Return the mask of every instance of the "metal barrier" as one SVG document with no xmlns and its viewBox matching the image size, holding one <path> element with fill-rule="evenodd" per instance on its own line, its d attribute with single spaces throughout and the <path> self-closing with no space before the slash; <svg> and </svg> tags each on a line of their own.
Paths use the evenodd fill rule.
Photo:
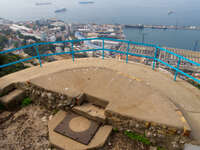
<svg viewBox="0 0 200 150">
<path fill-rule="evenodd" d="M 128 55 L 146 58 L 153 60 L 152 68 L 154 71 L 155 67 L 157 61 L 158 62 L 174 70 L 175 70 L 174 80 L 176 81 L 176 80 L 178 73 L 179 73 L 195 81 L 200 84 L 200 80 L 186 73 L 179 69 L 180 67 L 181 60 L 183 60 L 193 65 L 200 66 L 200 64 L 191 60 L 187 58 L 182 56 L 163 48 L 156 45 L 142 43 L 138 43 L 136 42 L 123 40 L 108 38 L 88 38 L 86 39 L 71 40 L 63 41 L 50 42 L 40 43 L 36 43 L 29 45 L 24 46 L 17 48 L 10 49 L 8 50 L 0 51 L 0 54 L 4 54 L 8 53 L 27 48 L 32 47 L 34 47 L 37 55 L 29 58 L 22 59 L 17 61 L 2 65 L 0 65 L 0 68 L 8 67 L 9 66 L 19 63 L 31 60 L 32 59 L 38 59 L 41 67 L 42 67 L 42 64 L 41 57 L 44 57 L 56 55 L 71 54 L 72 56 L 73 62 L 75 59 L 75 55 L 73 54 L 79 53 L 93 51 L 102 51 L 102 59 L 104 59 L 104 53 L 105 51 L 117 53 L 126 55 L 126 62 L 127 64 L 129 60 Z M 48 54 L 40 54 L 38 48 L 38 46 L 43 45 L 55 44 L 58 43 L 71 43 L 71 51 L 69 52 L 64 52 Z M 74 42 L 88 41 L 92 41 L 90 40 L 102 40 L 102 47 L 97 48 L 93 49 L 82 50 L 76 51 L 74 49 Z M 130 46 L 130 44 L 132 44 L 140 46 L 150 47 L 155 48 L 154 55 L 153 57 L 135 53 L 129 52 Z M 175 67 L 165 62 L 157 57 L 158 51 L 162 51 L 175 56 L 178 58 L 177 61 L 177 66 Z M 110 49 L 106 49 L 105 47 L 105 43 L 106 39 L 108 41 L 114 41 L 118 42 L 125 43 L 128 45 L 126 50 L 124 51 Z"/>
</svg>

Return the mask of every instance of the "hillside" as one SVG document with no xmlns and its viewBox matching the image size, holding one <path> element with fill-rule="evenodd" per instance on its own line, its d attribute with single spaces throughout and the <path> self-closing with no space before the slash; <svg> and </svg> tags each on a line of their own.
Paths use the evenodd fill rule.
<svg viewBox="0 0 200 150">
<path fill-rule="evenodd" d="M 2 68 L 0 68 L 0 77 L 1 77 L 10 73 L 12 73 L 23 69 L 28 68 L 28 67 L 21 63 L 19 63 L 8 67 Z M 12 62 L 19 60 L 20 60 L 20 57 L 16 55 L 12 54 L 2 54 L 4 55 L 0 55 L 0 65 L 6 64 Z"/>
</svg>

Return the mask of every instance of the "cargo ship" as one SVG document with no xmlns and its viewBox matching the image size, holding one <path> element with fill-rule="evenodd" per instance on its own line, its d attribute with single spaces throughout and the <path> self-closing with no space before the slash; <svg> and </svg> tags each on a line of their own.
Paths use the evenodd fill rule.
<svg viewBox="0 0 200 150">
<path fill-rule="evenodd" d="M 94 2 L 92 1 L 80 1 L 79 4 L 94 4 Z"/>
<path fill-rule="evenodd" d="M 145 26 L 140 24 L 138 25 L 125 25 L 125 28 L 136 28 L 143 29 L 144 27 Z"/>
<path fill-rule="evenodd" d="M 49 2 L 45 2 L 47 3 L 38 3 L 34 4 L 37 6 L 44 5 L 51 5 L 53 3 Z"/>
<path fill-rule="evenodd" d="M 66 8 L 62 8 L 62 9 L 55 10 L 55 13 L 59 13 L 67 11 L 67 9 Z"/>
</svg>

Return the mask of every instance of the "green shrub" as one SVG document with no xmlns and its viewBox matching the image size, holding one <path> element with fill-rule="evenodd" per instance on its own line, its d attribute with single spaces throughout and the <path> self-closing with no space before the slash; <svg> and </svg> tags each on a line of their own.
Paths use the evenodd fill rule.
<svg viewBox="0 0 200 150">
<path fill-rule="evenodd" d="M 52 112 L 54 116 L 59 110 L 57 109 L 53 109 Z"/>
<path fill-rule="evenodd" d="M 28 97 L 26 98 L 22 101 L 21 107 L 23 107 L 27 106 L 32 103 L 32 100 Z"/>
<path fill-rule="evenodd" d="M 116 128 L 113 128 L 114 133 L 115 132 L 119 132 L 120 131 Z"/>
<path fill-rule="evenodd" d="M 131 132 L 126 130 L 124 133 L 124 134 L 133 140 L 136 140 L 146 145 L 151 145 L 151 143 L 149 139 L 144 136 L 146 135 L 140 135 L 136 133 Z M 157 147 L 157 150 L 165 150 L 165 148 L 159 147 Z M 112 130 L 115 131 L 115 128 Z"/>
<path fill-rule="evenodd" d="M 160 147 L 158 147 L 157 150 L 166 150 L 164 148 Z"/>
<path fill-rule="evenodd" d="M 186 80 L 191 84 L 199 89 L 200 89 L 200 84 L 196 82 L 191 79 Z"/>
<path fill-rule="evenodd" d="M 150 145 L 151 143 L 149 140 L 149 139 L 142 135 L 137 134 L 129 131 L 125 131 L 124 134 L 130 138 L 134 140 L 136 140 L 143 143 L 147 145 Z"/>
<path fill-rule="evenodd" d="M 0 110 L 4 110 L 5 109 L 4 105 L 0 103 Z"/>
<path fill-rule="evenodd" d="M 26 66 L 22 63 L 18 63 L 7 67 L 1 68 L 0 69 L 0 77 L 1 77 L 14 72 L 28 68 L 27 66 Z M 21 59 L 21 57 L 17 55 L 11 54 L 1 54 L 0 57 L 0 65 L 2 65 L 17 61 Z"/>
</svg>

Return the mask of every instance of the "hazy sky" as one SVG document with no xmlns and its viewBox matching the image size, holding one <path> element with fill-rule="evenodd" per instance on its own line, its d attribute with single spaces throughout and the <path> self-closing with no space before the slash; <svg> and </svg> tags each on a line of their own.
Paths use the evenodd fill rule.
<svg viewBox="0 0 200 150">
<path fill-rule="evenodd" d="M 57 17 L 63 19 L 67 21 L 87 22 L 92 21 L 96 21 L 102 23 L 108 23 L 112 22 L 121 23 L 132 23 L 155 24 L 175 24 L 176 20 L 179 24 L 183 25 L 187 24 L 196 25 L 200 25 L 200 21 L 199 17 L 200 11 L 199 7 L 200 5 L 200 0 L 123 0 L 92 0 L 96 3 L 93 5 L 80 5 L 78 2 L 82 0 L 9 0 L 0 0 L 0 17 L 7 18 L 13 20 L 27 20 L 44 18 L 53 17 Z M 68 9 L 67 13 L 61 14 L 55 14 L 54 12 L 55 10 L 64 7 Z M 35 2 L 52 2 L 52 5 L 40 6 L 35 6 Z M 169 16 L 167 13 L 171 10 L 175 12 L 175 13 Z"/>
</svg>

